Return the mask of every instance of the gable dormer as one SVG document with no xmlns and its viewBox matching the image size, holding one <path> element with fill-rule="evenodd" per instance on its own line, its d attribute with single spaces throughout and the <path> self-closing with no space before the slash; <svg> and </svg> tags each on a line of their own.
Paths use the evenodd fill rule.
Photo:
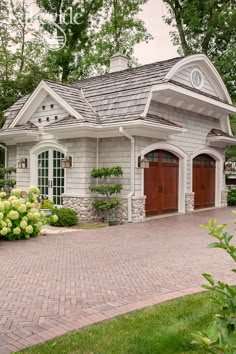
<svg viewBox="0 0 236 354">
<path fill-rule="evenodd" d="M 207 57 L 206 55 L 202 54 L 198 54 L 192 55 L 186 57 L 181 60 L 175 65 L 172 68 L 165 77 L 163 82 L 171 82 L 176 83 L 183 87 L 192 89 L 193 91 L 197 91 L 201 93 L 218 99 L 228 104 L 232 104 L 232 101 L 230 97 L 226 87 L 220 75 L 215 67 Z"/>
</svg>

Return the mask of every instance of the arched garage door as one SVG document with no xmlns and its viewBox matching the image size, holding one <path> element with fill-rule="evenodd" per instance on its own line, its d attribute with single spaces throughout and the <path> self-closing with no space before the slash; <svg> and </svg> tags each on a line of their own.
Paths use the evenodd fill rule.
<svg viewBox="0 0 236 354">
<path fill-rule="evenodd" d="M 200 208 L 204 208 L 208 207 L 215 206 L 215 160 L 210 156 L 205 154 L 201 154 L 194 158 L 193 163 L 193 192 L 195 193 L 194 200 L 195 200 L 194 205 L 195 209 Z"/>
<path fill-rule="evenodd" d="M 144 193 L 146 196 L 146 216 L 150 216 L 164 213 L 173 212 L 178 210 L 178 187 L 179 165 L 179 160 L 176 156 L 169 152 L 161 150 L 156 150 L 149 153 L 145 156 L 150 162 L 150 167 L 147 169 L 145 169 L 144 176 Z"/>
</svg>

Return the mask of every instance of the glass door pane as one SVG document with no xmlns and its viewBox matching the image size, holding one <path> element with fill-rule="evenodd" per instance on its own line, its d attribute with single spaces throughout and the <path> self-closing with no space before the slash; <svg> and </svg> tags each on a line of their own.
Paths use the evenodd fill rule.
<svg viewBox="0 0 236 354">
<path fill-rule="evenodd" d="M 40 190 L 42 196 L 44 197 L 49 196 L 49 151 L 44 151 L 44 152 L 38 155 L 38 187 Z"/>
<path fill-rule="evenodd" d="M 61 205 L 62 203 L 62 195 L 64 192 L 64 169 L 61 167 L 62 159 L 64 159 L 64 154 L 58 151 L 54 150 L 53 153 L 53 183 L 52 181 L 53 189 L 53 199 L 55 204 L 57 205 Z"/>
</svg>

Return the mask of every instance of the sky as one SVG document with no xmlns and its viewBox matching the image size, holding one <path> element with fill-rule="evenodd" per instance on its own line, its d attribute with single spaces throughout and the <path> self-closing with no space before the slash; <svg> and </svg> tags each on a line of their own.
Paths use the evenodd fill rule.
<svg viewBox="0 0 236 354">
<path fill-rule="evenodd" d="M 177 49 L 171 42 L 169 34 L 170 28 L 167 24 L 164 23 L 162 16 L 166 14 L 166 9 L 164 4 L 162 0 L 149 0 L 149 2 L 143 6 L 143 11 L 140 15 L 140 18 L 145 21 L 146 26 L 148 30 L 152 35 L 155 38 L 147 44 L 146 43 L 142 43 L 136 46 L 135 55 L 138 59 L 140 64 L 146 64 L 175 57 L 178 56 Z"/>
</svg>

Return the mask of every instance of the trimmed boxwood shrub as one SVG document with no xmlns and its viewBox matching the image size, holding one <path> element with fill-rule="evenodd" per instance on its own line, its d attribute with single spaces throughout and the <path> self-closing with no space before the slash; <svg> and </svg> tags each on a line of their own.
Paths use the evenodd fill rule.
<svg viewBox="0 0 236 354">
<path fill-rule="evenodd" d="M 78 217 L 76 211 L 72 209 L 63 207 L 61 208 L 57 208 L 53 209 L 53 215 L 56 215 L 58 218 L 59 219 L 55 222 L 52 221 L 51 224 L 52 225 L 54 226 L 65 227 L 76 225 L 78 222 Z"/>
<path fill-rule="evenodd" d="M 236 204 L 236 190 L 231 190 L 228 192 L 227 201 L 228 206 L 235 206 Z"/>
</svg>

